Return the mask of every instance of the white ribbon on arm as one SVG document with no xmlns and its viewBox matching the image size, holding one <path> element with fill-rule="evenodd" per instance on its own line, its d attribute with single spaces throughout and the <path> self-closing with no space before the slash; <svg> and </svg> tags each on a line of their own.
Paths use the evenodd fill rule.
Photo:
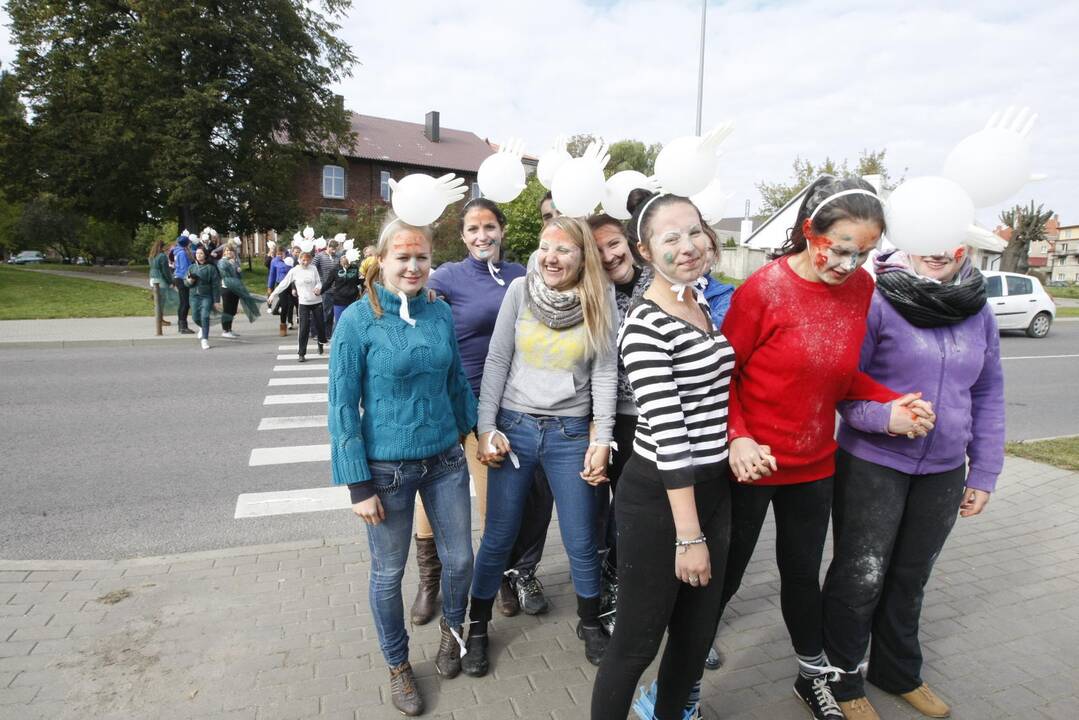
<svg viewBox="0 0 1079 720">
<path fill-rule="evenodd" d="M 401 319 L 412 327 L 416 327 L 416 319 L 411 318 L 408 305 L 408 298 L 403 291 L 398 290 L 397 294 L 401 302 L 400 303 L 399 315 Z"/>
<path fill-rule="evenodd" d="M 492 442 L 493 437 L 496 433 L 500 436 L 509 444 L 509 441 L 506 435 L 497 429 L 490 431 L 487 435 L 487 452 L 494 453 L 498 452 L 497 448 L 494 447 Z M 509 458 L 515 469 L 519 469 L 520 465 L 519 458 L 511 448 L 508 454 Z"/>
<path fill-rule="evenodd" d="M 487 261 L 487 265 L 489 273 L 496 283 L 501 286 L 505 286 L 505 282 L 500 276 L 500 271 L 495 268 L 492 261 L 489 258 Z"/>
</svg>

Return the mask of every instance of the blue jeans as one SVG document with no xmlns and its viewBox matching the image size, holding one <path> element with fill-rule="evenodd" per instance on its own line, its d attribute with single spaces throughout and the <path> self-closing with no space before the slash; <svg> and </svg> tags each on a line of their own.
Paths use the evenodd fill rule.
<svg viewBox="0 0 1079 720">
<path fill-rule="evenodd" d="M 520 462 L 520 468 L 515 468 L 507 456 L 499 468 L 490 468 L 488 472 L 486 525 L 477 556 L 472 591 L 474 597 L 485 600 L 495 598 L 521 525 L 526 501 L 537 466 L 542 467 L 547 476 L 556 504 L 563 543 L 570 561 L 571 574 L 577 595 L 586 598 L 598 597 L 600 590 L 600 569 L 594 528 L 599 492 L 580 478 L 589 441 L 589 417 L 534 416 L 501 408 L 495 424 L 507 437 Z"/>
<path fill-rule="evenodd" d="M 443 453 L 423 460 L 394 462 L 369 461 L 372 481 L 385 513 L 385 519 L 377 525 L 366 526 L 371 558 L 369 599 L 382 653 L 389 666 L 396 666 L 408 660 L 408 636 L 405 626 L 401 585 L 412 537 L 415 496 L 419 491 L 432 527 L 439 557 L 442 563 L 441 583 L 443 599 L 443 616 L 451 627 L 463 625 L 472 575 L 471 512 L 469 476 L 462 447 L 455 445 Z"/>
<path fill-rule="evenodd" d="M 333 313 L 332 320 L 333 324 L 339 323 L 338 322 L 342 313 L 347 309 L 348 305 L 339 305 L 335 304 L 333 307 Z"/>
</svg>

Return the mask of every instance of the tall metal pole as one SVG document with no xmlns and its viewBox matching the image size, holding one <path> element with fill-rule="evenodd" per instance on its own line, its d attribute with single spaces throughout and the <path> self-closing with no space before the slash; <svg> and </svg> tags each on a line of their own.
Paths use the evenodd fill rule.
<svg viewBox="0 0 1079 720">
<path fill-rule="evenodd" d="M 707 10 L 707 0 L 702 0 L 702 8 L 700 30 L 699 65 L 697 103 L 696 114 L 696 135 L 701 135 L 702 117 L 703 87 L 704 62 L 705 52 L 705 34 Z"/>
</svg>

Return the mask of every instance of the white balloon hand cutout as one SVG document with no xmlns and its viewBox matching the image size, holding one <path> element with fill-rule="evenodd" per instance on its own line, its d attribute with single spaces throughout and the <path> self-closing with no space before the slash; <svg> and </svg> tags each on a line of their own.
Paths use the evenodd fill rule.
<svg viewBox="0 0 1079 720">
<path fill-rule="evenodd" d="M 664 191 L 688 197 L 703 191 L 715 177 L 718 166 L 717 150 L 719 146 L 734 131 L 734 123 L 729 120 L 717 126 L 703 136 L 686 136 L 677 138 L 664 147 L 656 158 L 655 167 L 655 174 Z"/>
<path fill-rule="evenodd" d="M 391 201 L 394 211 L 400 219 L 411 225 L 422 226 L 434 222 L 444 211 L 446 206 L 463 198 L 466 193 L 464 180 L 451 173 L 446 174 L 436 179 L 424 174 L 417 173 L 406 176 L 399 181 L 390 178 L 389 185 L 392 191 Z"/>
<path fill-rule="evenodd" d="M 483 195 L 496 202 L 502 203 L 509 202 L 516 198 L 525 187 L 525 172 L 521 161 L 524 149 L 522 139 L 511 139 L 500 145 L 499 150 L 485 159 L 478 169 L 477 180 Z"/>
<path fill-rule="evenodd" d="M 601 173 L 610 161 L 607 144 L 601 138 L 590 143 L 583 152 L 581 159 L 589 161 L 597 164 Z"/>
<path fill-rule="evenodd" d="M 537 165 L 537 176 L 541 184 L 546 188 L 551 189 L 554 176 L 560 167 L 572 158 L 566 148 L 569 139 L 565 135 L 560 135 L 555 138 L 553 145 L 540 156 Z"/>
<path fill-rule="evenodd" d="M 1017 192 L 1029 181 L 1044 179 L 1045 175 L 1031 173 L 1030 137 L 1038 117 L 1027 108 L 1018 109 L 1012 106 L 1005 110 L 994 112 L 983 129 L 963 139 L 949 154 L 945 162 L 943 175 L 960 184 L 969 194 L 976 207 L 985 207 L 998 204 Z"/>
</svg>

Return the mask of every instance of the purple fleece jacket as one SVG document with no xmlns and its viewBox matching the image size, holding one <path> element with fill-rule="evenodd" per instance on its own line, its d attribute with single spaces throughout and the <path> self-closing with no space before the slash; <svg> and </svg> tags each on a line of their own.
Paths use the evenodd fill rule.
<svg viewBox="0 0 1079 720">
<path fill-rule="evenodd" d="M 877 381 L 900 392 L 923 392 L 923 399 L 931 401 L 937 417 L 935 427 L 926 437 L 912 440 L 904 436 L 894 437 L 887 435 L 891 404 L 861 401 L 841 402 L 838 408 L 842 418 L 837 438 L 840 447 L 858 458 L 910 474 L 932 474 L 956 468 L 969 459 L 967 487 L 992 493 L 1003 464 L 1005 429 L 1005 406 L 998 331 L 993 312 L 987 304 L 980 312 L 955 325 L 921 329 L 907 322 L 877 290 L 873 295 L 859 367 Z"/>
<path fill-rule="evenodd" d="M 503 299 L 512 280 L 525 275 L 525 268 L 519 264 L 508 262 L 495 263 L 495 269 L 505 284 L 500 286 L 490 273 L 487 262 L 477 260 L 470 255 L 461 261 L 441 264 L 430 277 L 427 285 L 450 305 L 457 340 L 464 370 L 477 398 L 480 394 L 480 386 L 490 341 Z"/>
</svg>

